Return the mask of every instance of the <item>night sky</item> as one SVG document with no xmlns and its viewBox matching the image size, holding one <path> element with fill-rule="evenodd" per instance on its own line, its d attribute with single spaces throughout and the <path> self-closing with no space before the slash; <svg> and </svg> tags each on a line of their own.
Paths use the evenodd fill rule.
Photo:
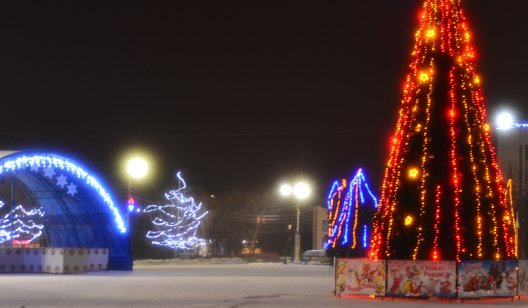
<svg viewBox="0 0 528 308">
<path fill-rule="evenodd" d="M 131 150 L 140 149 L 151 154 L 156 179 L 144 184 L 154 190 L 164 191 L 176 182 L 174 175 L 180 169 L 191 185 L 216 193 L 233 189 L 269 191 L 275 189 L 278 182 L 291 176 L 302 175 L 310 178 L 317 189 L 315 203 L 323 203 L 322 197 L 333 179 L 351 176 L 358 167 L 364 167 L 375 189 L 379 188 L 388 148 L 388 140 L 394 126 L 415 29 L 418 1 L 404 0 L 381 0 L 377 1 L 320 1 L 315 3 L 286 1 L 279 3 L 256 1 L 175 1 L 169 5 L 146 0 L 143 5 L 73 1 L 48 1 L 1 4 L 0 33 L 0 101 L 2 106 L 1 149 L 40 149 L 61 153 L 83 163 L 101 177 L 113 191 L 121 191 L 127 182 L 120 173 L 122 156 Z M 466 6 L 479 54 L 478 68 L 483 77 L 489 116 L 504 106 L 510 107 L 528 121 L 528 18 L 528 0 L 466 0 Z"/>
</svg>

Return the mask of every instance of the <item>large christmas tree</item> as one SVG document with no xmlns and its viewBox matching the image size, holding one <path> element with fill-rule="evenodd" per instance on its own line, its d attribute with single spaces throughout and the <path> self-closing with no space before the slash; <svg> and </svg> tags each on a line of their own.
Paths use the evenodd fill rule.
<svg viewBox="0 0 528 308">
<path fill-rule="evenodd" d="M 487 121 L 480 76 L 476 69 L 476 52 L 472 44 L 472 36 L 460 0 L 424 0 L 419 16 L 419 23 L 410 65 L 403 89 L 403 96 L 385 172 L 380 199 L 380 206 L 375 218 L 373 239 L 369 256 L 374 259 L 451 260 L 505 259 L 515 259 L 515 236 L 513 212 L 508 202 L 505 187 L 490 136 L 490 126 Z"/>
</svg>

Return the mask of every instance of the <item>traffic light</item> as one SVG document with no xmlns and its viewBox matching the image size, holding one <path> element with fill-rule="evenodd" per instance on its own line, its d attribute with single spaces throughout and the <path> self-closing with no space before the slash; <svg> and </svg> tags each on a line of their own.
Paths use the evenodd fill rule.
<svg viewBox="0 0 528 308">
<path fill-rule="evenodd" d="M 131 212 L 134 210 L 135 206 L 135 201 L 134 197 L 130 196 L 128 199 L 128 211 Z"/>
</svg>

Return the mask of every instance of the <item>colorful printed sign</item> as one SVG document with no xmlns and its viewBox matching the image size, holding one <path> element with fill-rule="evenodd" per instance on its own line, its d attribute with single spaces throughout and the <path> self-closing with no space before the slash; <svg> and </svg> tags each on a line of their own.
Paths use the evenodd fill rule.
<svg viewBox="0 0 528 308">
<path fill-rule="evenodd" d="M 418 261 L 396 260 L 388 260 L 388 277 L 387 296 L 412 297 L 455 297 L 456 273 L 456 261 Z"/>
<path fill-rule="evenodd" d="M 365 259 L 350 259 L 338 258 L 336 262 L 336 296 L 347 295 L 374 295 L 381 296 L 385 295 L 385 261 L 377 261 Z"/>
<path fill-rule="evenodd" d="M 459 264 L 458 272 L 459 294 L 459 298 L 471 298 L 490 297 L 513 296 L 517 295 L 517 271 L 518 261 L 464 261 Z"/>
</svg>

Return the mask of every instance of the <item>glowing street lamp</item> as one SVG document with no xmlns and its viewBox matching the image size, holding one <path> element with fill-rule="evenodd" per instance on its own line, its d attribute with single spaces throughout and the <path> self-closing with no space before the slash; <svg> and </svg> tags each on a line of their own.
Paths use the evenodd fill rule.
<svg viewBox="0 0 528 308">
<path fill-rule="evenodd" d="M 127 166 L 127 173 L 131 179 L 132 178 L 138 180 L 142 178 L 147 174 L 148 170 L 148 164 L 146 160 L 144 158 L 140 157 L 133 157 L 128 161 Z"/>
<path fill-rule="evenodd" d="M 496 119 L 497 129 L 509 129 L 514 127 L 515 126 L 514 117 L 512 113 L 505 111 L 499 114 Z"/>
<path fill-rule="evenodd" d="M 297 200 L 296 207 L 297 212 L 296 223 L 295 241 L 294 248 L 294 261 L 297 262 L 300 260 L 300 253 L 301 249 L 300 240 L 300 229 L 299 225 L 300 219 L 300 202 L 308 198 L 311 192 L 310 186 L 305 182 L 298 182 L 292 186 L 289 184 L 284 184 L 280 186 L 279 190 L 280 194 L 284 197 L 288 197 L 293 196 Z"/>
</svg>

